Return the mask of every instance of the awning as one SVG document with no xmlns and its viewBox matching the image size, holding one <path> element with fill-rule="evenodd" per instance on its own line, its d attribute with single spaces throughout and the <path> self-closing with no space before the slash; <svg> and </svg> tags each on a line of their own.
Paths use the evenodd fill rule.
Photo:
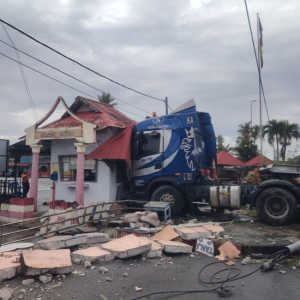
<svg viewBox="0 0 300 300">
<path fill-rule="evenodd" d="M 130 125 L 118 134 L 112 137 L 106 141 L 89 154 L 85 159 L 106 160 L 125 160 L 130 168 L 131 164 L 131 138 L 132 130 L 136 123 L 131 123 Z"/>
</svg>

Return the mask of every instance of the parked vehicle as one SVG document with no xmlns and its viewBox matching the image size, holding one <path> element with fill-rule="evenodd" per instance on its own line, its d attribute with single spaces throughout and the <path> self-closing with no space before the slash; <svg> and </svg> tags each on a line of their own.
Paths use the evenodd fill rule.
<svg viewBox="0 0 300 300">
<path fill-rule="evenodd" d="M 172 216 L 179 215 L 185 204 L 198 211 L 197 205 L 209 205 L 213 208 L 219 210 L 227 209 L 231 210 L 238 209 L 247 203 L 251 192 L 254 187 L 249 185 L 229 185 L 216 180 L 215 166 L 216 162 L 216 139 L 210 115 L 204 112 L 197 112 L 194 100 L 190 100 L 179 107 L 169 115 L 150 118 L 136 124 L 132 134 L 132 166 L 130 198 L 150 201 L 166 201 L 171 203 Z"/>
<path fill-rule="evenodd" d="M 297 180 L 300 176 L 300 166 L 288 165 L 271 165 L 260 169 L 258 173 L 269 175 L 276 179 L 265 181 L 258 185 L 253 191 L 250 196 L 250 208 L 255 207 L 259 217 L 266 222 L 275 225 L 280 225 L 293 222 L 297 219 L 300 200 L 300 184 Z"/>
</svg>

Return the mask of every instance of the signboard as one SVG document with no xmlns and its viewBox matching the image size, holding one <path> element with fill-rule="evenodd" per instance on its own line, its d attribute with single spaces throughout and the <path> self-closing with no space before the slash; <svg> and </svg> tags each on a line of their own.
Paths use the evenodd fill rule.
<svg viewBox="0 0 300 300">
<path fill-rule="evenodd" d="M 9 155 L 8 152 L 9 144 L 9 140 L 0 139 L 0 172 L 7 172 L 8 164 L 8 159 Z"/>
<path fill-rule="evenodd" d="M 71 139 L 81 137 L 83 137 L 83 131 L 80 129 L 71 129 L 67 130 L 63 129 L 64 130 L 57 130 L 39 131 L 35 131 L 35 139 L 45 140 L 58 139 Z"/>
<path fill-rule="evenodd" d="M 214 257 L 214 246 L 213 241 L 205 238 L 199 238 L 197 241 L 196 247 L 196 251 L 207 255 L 212 257 L 213 255 Z"/>
</svg>

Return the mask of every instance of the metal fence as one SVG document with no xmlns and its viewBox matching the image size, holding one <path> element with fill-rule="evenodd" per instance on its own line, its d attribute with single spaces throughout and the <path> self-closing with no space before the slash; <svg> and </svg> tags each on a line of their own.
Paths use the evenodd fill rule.
<svg viewBox="0 0 300 300">
<path fill-rule="evenodd" d="M 115 213 L 115 217 L 110 216 L 104 218 L 100 217 L 102 213 L 109 212 L 111 213 L 116 212 L 132 210 L 148 210 L 148 208 L 140 207 L 123 207 L 112 208 L 107 210 L 101 211 L 97 211 L 95 210 L 97 207 L 109 204 L 120 204 L 129 203 L 133 202 L 141 204 L 150 203 L 146 201 L 130 200 L 125 200 L 121 201 L 116 201 L 103 203 L 81 208 L 78 208 L 78 210 L 83 210 L 83 214 L 79 216 L 65 219 L 60 221 L 54 222 L 56 223 L 51 222 L 51 217 L 56 217 L 60 215 L 66 214 L 66 211 L 59 213 L 50 214 L 46 216 L 38 217 L 30 219 L 14 222 L 7 224 L 0 225 L 0 247 L 6 245 L 31 239 L 38 237 L 35 235 L 30 236 L 16 240 L 12 240 L 12 236 L 17 234 L 19 236 L 23 234 L 26 235 L 29 231 L 45 228 L 45 233 L 38 236 L 47 236 L 52 235 L 58 232 L 62 232 L 67 230 L 73 228 L 84 225 L 91 222 L 96 223 L 98 232 L 101 228 L 102 223 L 111 220 L 118 218 Z M 42 224 L 24 229 L 13 231 L 14 232 L 3 233 L 4 230 L 10 226 L 15 226 L 24 223 L 24 221 L 30 221 L 30 223 L 40 222 L 42 219 Z M 56 229 L 58 230 L 49 231 L 49 227 L 58 224 L 67 222 L 75 219 L 79 220 L 77 224 L 73 224 L 69 226 Z M 86 211 L 92 207 L 93 207 L 93 211 L 91 213 Z M 11 241 L 3 243 L 3 239 Z M 94 218 L 98 213 L 100 218 Z"/>
<path fill-rule="evenodd" d="M 17 180 L 11 179 L 6 180 L 4 179 L 0 179 L 0 204 L 1 202 L 5 203 L 9 203 L 9 199 L 12 198 L 19 197 L 21 196 L 23 192 L 22 181 L 21 179 L 15 179 Z"/>
</svg>

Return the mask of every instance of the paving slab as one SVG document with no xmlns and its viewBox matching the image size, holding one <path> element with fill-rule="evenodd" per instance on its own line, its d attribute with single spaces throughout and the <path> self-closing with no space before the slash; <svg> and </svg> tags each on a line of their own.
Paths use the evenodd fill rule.
<svg viewBox="0 0 300 300">
<path fill-rule="evenodd" d="M 202 237 L 203 238 L 210 238 L 211 236 L 211 232 L 202 227 L 191 227 L 193 228 L 188 227 L 186 228 L 175 228 L 175 230 L 179 235 L 181 237 L 185 240 L 195 240 Z"/>
<path fill-rule="evenodd" d="M 115 240 L 111 241 L 107 243 L 103 244 L 103 250 L 106 250 L 110 252 L 115 256 L 113 257 L 121 258 L 125 258 L 134 256 L 139 255 L 150 250 L 151 248 L 151 242 L 140 238 L 135 236 L 136 235 L 131 234 Z"/>
<path fill-rule="evenodd" d="M 163 248 L 163 251 L 167 253 L 192 253 L 192 246 L 179 242 L 171 241 L 157 240 L 156 242 L 160 244 Z"/>
<path fill-rule="evenodd" d="M 208 224 L 204 224 L 203 226 L 204 228 L 212 233 L 212 235 L 221 236 L 223 235 L 225 231 L 223 227 L 218 225 Z"/>
<path fill-rule="evenodd" d="M 109 252 L 101 249 L 97 247 L 90 247 L 90 248 L 78 250 L 74 252 L 71 253 L 71 257 L 72 261 L 76 259 L 78 259 L 82 262 L 88 261 L 91 262 L 95 262 L 110 261 L 114 259 L 114 255 Z"/>
<path fill-rule="evenodd" d="M 22 271 L 28 276 L 39 275 L 44 273 L 57 274 L 66 274 L 72 272 L 72 264 L 70 256 L 70 249 L 60 249 L 58 250 L 34 250 L 21 253 L 20 260 Z"/>
<path fill-rule="evenodd" d="M 96 232 L 97 233 L 89 233 L 85 234 L 86 236 L 86 244 L 91 244 L 104 243 L 109 241 L 109 235 L 104 233 L 100 233 Z M 76 234 L 75 236 L 77 236 Z"/>
<path fill-rule="evenodd" d="M 155 240 L 165 240 L 170 241 L 178 237 L 180 237 L 179 236 L 170 225 L 165 226 L 162 230 L 155 234 L 152 238 Z"/>
</svg>

